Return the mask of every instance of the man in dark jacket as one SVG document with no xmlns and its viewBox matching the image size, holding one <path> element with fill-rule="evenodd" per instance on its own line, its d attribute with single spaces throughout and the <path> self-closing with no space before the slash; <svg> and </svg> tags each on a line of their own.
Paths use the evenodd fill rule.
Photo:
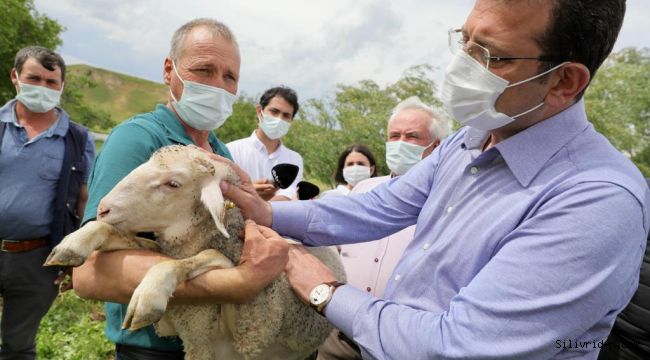
<svg viewBox="0 0 650 360">
<path fill-rule="evenodd" d="M 613 360 L 617 359 L 628 360 L 641 360 L 650 359 L 650 246 L 646 246 L 646 250 L 641 269 L 639 283 L 639 287 L 628 305 L 618 316 L 609 338 L 603 347 L 599 356 L 599 360 Z M 650 178 L 647 178 L 648 184 L 650 187 Z M 648 238 L 648 245 L 650 245 L 650 235 Z"/>
<path fill-rule="evenodd" d="M 64 236 L 77 228 L 87 197 L 86 183 L 94 155 L 94 144 L 86 129 L 72 122 L 66 112 L 58 107 L 65 80 L 65 65 L 61 56 L 43 47 L 32 46 L 19 50 L 10 76 L 18 95 L 0 109 L 0 290 L 3 300 L 1 326 L 2 344 L 0 350 L 0 359 L 35 359 L 35 338 L 40 322 L 58 293 L 57 268 L 46 268 L 41 265 L 50 251 Z"/>
</svg>

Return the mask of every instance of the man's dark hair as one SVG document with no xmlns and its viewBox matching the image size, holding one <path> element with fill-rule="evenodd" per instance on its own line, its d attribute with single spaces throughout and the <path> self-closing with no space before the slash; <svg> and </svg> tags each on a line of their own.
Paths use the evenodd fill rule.
<svg viewBox="0 0 650 360">
<path fill-rule="evenodd" d="M 289 103 L 293 107 L 293 111 L 292 118 L 295 116 L 299 109 L 298 98 L 296 92 L 292 89 L 288 87 L 282 86 L 271 88 L 265 91 L 261 97 L 259 103 L 262 109 L 266 108 L 266 107 L 275 96 L 279 96 Z"/>
<path fill-rule="evenodd" d="M 343 174 L 343 170 L 345 166 L 345 161 L 348 155 L 352 152 L 357 152 L 363 154 L 368 160 L 370 164 L 374 168 L 371 177 L 377 176 L 377 169 L 376 162 L 374 156 L 369 148 L 362 144 L 357 143 L 349 146 L 341 153 L 338 159 L 337 166 L 334 176 L 335 181 L 339 184 L 347 184 L 344 178 Z"/>
<path fill-rule="evenodd" d="M 30 58 L 32 58 L 39 62 L 46 70 L 54 71 L 57 65 L 61 70 L 61 80 L 65 82 L 66 67 L 63 58 L 58 54 L 51 50 L 41 46 L 28 46 L 18 51 L 15 58 L 14 67 L 18 73 L 21 73 L 25 62 Z"/>
<path fill-rule="evenodd" d="M 545 31 L 538 40 L 544 56 L 557 58 L 561 61 L 569 61 L 581 63 L 588 68 L 593 79 L 598 69 L 609 55 L 617 38 L 623 22 L 626 6 L 625 0 L 555 0 L 551 11 L 549 23 Z M 580 99 L 585 90 L 576 96 L 576 100 Z"/>
</svg>

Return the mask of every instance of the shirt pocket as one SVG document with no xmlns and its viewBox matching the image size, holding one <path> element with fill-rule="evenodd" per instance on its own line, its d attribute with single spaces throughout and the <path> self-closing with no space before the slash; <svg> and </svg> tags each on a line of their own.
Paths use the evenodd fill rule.
<svg viewBox="0 0 650 360">
<path fill-rule="evenodd" d="M 62 161 L 64 160 L 48 154 L 46 154 L 41 158 L 40 167 L 38 173 L 40 178 L 44 180 L 58 180 L 60 176 Z"/>
</svg>

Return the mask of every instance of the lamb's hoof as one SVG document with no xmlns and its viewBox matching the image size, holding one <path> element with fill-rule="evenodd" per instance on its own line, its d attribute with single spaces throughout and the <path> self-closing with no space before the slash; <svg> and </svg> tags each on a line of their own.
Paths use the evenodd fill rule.
<svg viewBox="0 0 650 360">
<path fill-rule="evenodd" d="M 135 331 L 139 329 L 150 325 L 156 322 L 161 319 L 164 313 L 164 310 L 154 310 L 144 314 L 137 313 L 135 314 L 127 315 L 122 325 L 122 329 L 127 329 L 131 331 Z"/>
<path fill-rule="evenodd" d="M 151 292 L 146 292 L 139 286 L 135 291 L 129 303 L 122 328 L 134 331 L 159 321 L 162 317 L 166 309 L 167 303 L 167 297 Z"/>
<path fill-rule="evenodd" d="M 60 248 L 56 246 L 49 255 L 44 264 L 44 266 L 78 266 L 84 263 L 86 259 L 83 255 L 79 254 L 68 248 Z"/>
</svg>

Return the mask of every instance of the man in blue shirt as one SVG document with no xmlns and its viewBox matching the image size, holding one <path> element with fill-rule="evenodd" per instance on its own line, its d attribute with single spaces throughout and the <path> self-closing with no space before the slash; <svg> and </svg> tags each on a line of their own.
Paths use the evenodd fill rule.
<svg viewBox="0 0 650 360">
<path fill-rule="evenodd" d="M 64 236 L 77 228 L 87 199 L 87 179 L 94 156 L 94 144 L 86 129 L 72 122 L 66 112 L 58 106 L 65 79 L 65 63 L 59 55 L 44 47 L 32 46 L 20 50 L 16 55 L 14 67 L 11 71 L 11 78 L 18 95 L 0 109 L 0 289 L 3 300 L 1 359 L 35 359 L 35 338 L 40 322 L 58 293 L 57 268 L 46 268 L 42 265 L 50 251 Z"/>
<path fill-rule="evenodd" d="M 264 203 L 247 182 L 241 189 L 222 183 L 223 193 L 243 209 L 246 216 L 309 245 L 329 245 L 362 242 L 386 236 L 415 223 L 415 235 L 390 278 L 382 300 L 354 287 L 335 283 L 333 273 L 299 247 L 290 249 L 287 273 L 294 290 L 360 346 L 364 358 L 389 359 L 531 359 L 568 358 L 595 359 L 618 312 L 622 310 L 636 289 L 648 226 L 649 191 L 639 171 L 588 123 L 582 96 L 595 72 L 611 51 L 626 12 L 624 0 L 577 0 L 531 1 L 477 0 L 463 27 L 448 33 L 455 56 L 447 69 L 441 89 L 444 105 L 459 122 L 467 125 L 438 146 L 432 154 L 403 175 L 364 194 L 306 202 Z"/>
</svg>

